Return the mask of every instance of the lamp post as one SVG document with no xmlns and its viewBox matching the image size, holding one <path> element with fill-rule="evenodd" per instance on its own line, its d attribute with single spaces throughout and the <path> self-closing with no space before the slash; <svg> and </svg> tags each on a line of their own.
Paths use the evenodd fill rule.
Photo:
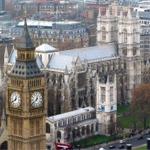
<svg viewBox="0 0 150 150">
<path fill-rule="evenodd" d="M 78 150 L 80 150 L 80 145 L 77 145 Z"/>
<path fill-rule="evenodd" d="M 147 150 L 149 150 L 150 148 L 150 138 L 147 138 Z"/>
</svg>

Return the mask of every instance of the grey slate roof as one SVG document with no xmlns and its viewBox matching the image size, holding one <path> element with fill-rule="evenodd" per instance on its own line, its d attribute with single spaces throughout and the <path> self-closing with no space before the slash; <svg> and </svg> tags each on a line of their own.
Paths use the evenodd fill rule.
<svg viewBox="0 0 150 150">
<path fill-rule="evenodd" d="M 88 112 L 86 111 L 92 112 L 96 110 L 92 107 L 87 107 L 85 108 L 80 108 L 77 110 L 72 111 L 61 114 L 55 115 L 56 116 L 46 117 L 51 119 L 55 121 L 56 121 L 64 119 L 71 117 L 72 117 L 86 113 Z"/>
<path fill-rule="evenodd" d="M 47 67 L 51 69 L 56 69 L 65 70 L 66 66 L 68 69 L 69 70 L 71 70 L 72 66 L 72 62 L 76 60 L 76 58 L 70 56 L 60 55 L 53 55 Z"/>
<path fill-rule="evenodd" d="M 37 61 L 22 62 L 17 61 L 10 74 L 12 76 L 18 77 L 29 78 L 37 76 L 41 76 L 42 74 L 36 62 Z"/>
<path fill-rule="evenodd" d="M 113 45 L 106 45 L 91 47 L 76 49 L 61 51 L 60 50 L 59 55 L 53 55 L 49 62 L 47 67 L 50 69 L 52 69 L 65 70 L 66 66 L 68 70 L 71 70 L 72 68 L 72 62 L 77 60 L 78 57 L 81 61 L 81 62 L 85 60 L 90 61 L 98 59 L 108 58 L 110 57 L 117 56 L 117 50 L 115 46 L 115 45 L 111 44 Z"/>
<path fill-rule="evenodd" d="M 62 51 L 61 50 L 60 55 L 65 55 L 75 57 L 79 57 L 81 60 L 82 62 L 84 59 L 89 60 L 93 60 L 103 58 L 116 56 L 117 55 L 117 51 L 115 45 L 111 44 L 113 45 L 105 45 L 99 46 L 89 47 L 77 49 Z"/>
</svg>

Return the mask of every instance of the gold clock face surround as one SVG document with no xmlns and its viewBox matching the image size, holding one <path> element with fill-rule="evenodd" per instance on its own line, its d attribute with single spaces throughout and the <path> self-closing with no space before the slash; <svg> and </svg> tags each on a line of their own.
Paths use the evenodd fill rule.
<svg viewBox="0 0 150 150">
<path fill-rule="evenodd" d="M 17 92 L 12 92 L 10 96 L 10 103 L 12 107 L 17 108 L 21 105 L 21 97 L 19 93 Z"/>
<path fill-rule="evenodd" d="M 37 108 L 41 107 L 43 104 L 43 97 L 41 93 L 42 92 L 35 91 L 37 92 L 33 92 L 31 96 L 31 103 L 32 107 Z"/>
</svg>

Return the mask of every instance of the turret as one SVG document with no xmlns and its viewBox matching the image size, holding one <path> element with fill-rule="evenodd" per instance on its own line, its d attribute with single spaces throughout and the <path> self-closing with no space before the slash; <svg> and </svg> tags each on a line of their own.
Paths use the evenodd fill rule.
<svg viewBox="0 0 150 150">
<path fill-rule="evenodd" d="M 1 128 L 6 128 L 6 116 L 4 110 L 3 108 L 3 110 L 1 120 Z"/>
<path fill-rule="evenodd" d="M 113 75 L 104 74 L 103 76 L 99 77 L 97 77 L 97 93 L 96 111 L 96 116 L 99 121 L 100 126 L 102 127 L 100 132 L 106 134 L 108 134 L 108 127 L 110 122 L 113 121 L 114 124 L 116 122 L 116 118 L 117 102 L 117 97 L 116 80 L 116 76 L 115 74 Z"/>
<path fill-rule="evenodd" d="M 131 8 L 129 6 L 128 10 L 128 14 L 127 15 L 128 19 L 132 19 Z"/>
<path fill-rule="evenodd" d="M 9 55 L 8 54 L 8 49 L 6 44 L 5 48 L 4 57 L 4 65 L 7 65 L 8 63 L 8 59 Z"/>
<path fill-rule="evenodd" d="M 68 73 L 68 69 L 66 65 L 64 76 L 65 84 L 68 82 L 69 74 Z"/>
</svg>

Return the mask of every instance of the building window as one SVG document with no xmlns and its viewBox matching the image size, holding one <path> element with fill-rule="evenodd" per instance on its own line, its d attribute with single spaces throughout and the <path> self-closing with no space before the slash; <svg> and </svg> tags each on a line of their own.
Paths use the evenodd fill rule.
<svg viewBox="0 0 150 150">
<path fill-rule="evenodd" d="M 85 127 L 83 125 L 82 130 L 82 135 L 85 135 Z"/>
<path fill-rule="evenodd" d="M 22 136 L 22 122 L 21 121 L 17 122 L 19 123 L 19 135 Z"/>
<path fill-rule="evenodd" d="M 104 102 L 105 102 L 105 87 L 101 87 L 101 101 Z"/>
<path fill-rule="evenodd" d="M 96 123 L 96 131 L 98 131 L 98 123 Z"/>
<path fill-rule="evenodd" d="M 86 133 L 89 134 L 90 134 L 90 128 L 88 124 L 86 127 Z"/>
<path fill-rule="evenodd" d="M 73 118 L 73 123 L 77 122 L 76 121 L 76 117 Z"/>
<path fill-rule="evenodd" d="M 67 120 L 65 120 L 67 119 L 63 120 L 63 126 L 67 125 Z"/>
<path fill-rule="evenodd" d="M 40 134 L 40 124 L 38 119 L 36 122 L 36 134 Z"/>
<path fill-rule="evenodd" d="M 30 131 L 32 137 L 34 134 L 34 121 L 31 121 L 31 131 L 30 129 L 31 133 Z"/>
<path fill-rule="evenodd" d="M 13 120 L 13 132 L 16 136 L 17 132 L 17 125 L 16 120 Z"/>
<path fill-rule="evenodd" d="M 114 29 L 115 28 L 111 27 L 111 40 L 113 43 L 114 39 Z"/>
<path fill-rule="evenodd" d="M 127 30 L 125 29 L 123 29 L 123 42 L 126 43 L 127 43 Z"/>
<path fill-rule="evenodd" d="M 78 116 L 78 121 L 80 121 L 80 116 Z"/>
<path fill-rule="evenodd" d="M 94 131 L 94 125 L 92 123 L 91 128 L 91 133 L 95 132 Z"/>
<path fill-rule="evenodd" d="M 133 29 L 133 43 L 136 43 L 136 29 Z"/>
<path fill-rule="evenodd" d="M 102 40 L 105 41 L 106 39 L 106 31 L 105 27 L 102 27 Z"/>
<path fill-rule="evenodd" d="M 47 122 L 46 125 L 46 133 L 50 133 L 50 126 Z"/>
<path fill-rule="evenodd" d="M 104 111 L 105 110 L 105 106 L 101 106 L 101 110 Z"/>
<path fill-rule="evenodd" d="M 62 125 L 62 121 L 59 121 L 58 124 L 59 127 L 63 126 Z"/>
<path fill-rule="evenodd" d="M 113 87 L 110 87 L 110 101 L 113 101 Z"/>
<path fill-rule="evenodd" d="M 61 139 L 61 132 L 59 131 L 57 131 L 57 139 Z"/>
<path fill-rule="evenodd" d="M 113 111 L 114 109 L 114 107 L 112 106 L 110 106 L 110 110 Z"/>
</svg>

